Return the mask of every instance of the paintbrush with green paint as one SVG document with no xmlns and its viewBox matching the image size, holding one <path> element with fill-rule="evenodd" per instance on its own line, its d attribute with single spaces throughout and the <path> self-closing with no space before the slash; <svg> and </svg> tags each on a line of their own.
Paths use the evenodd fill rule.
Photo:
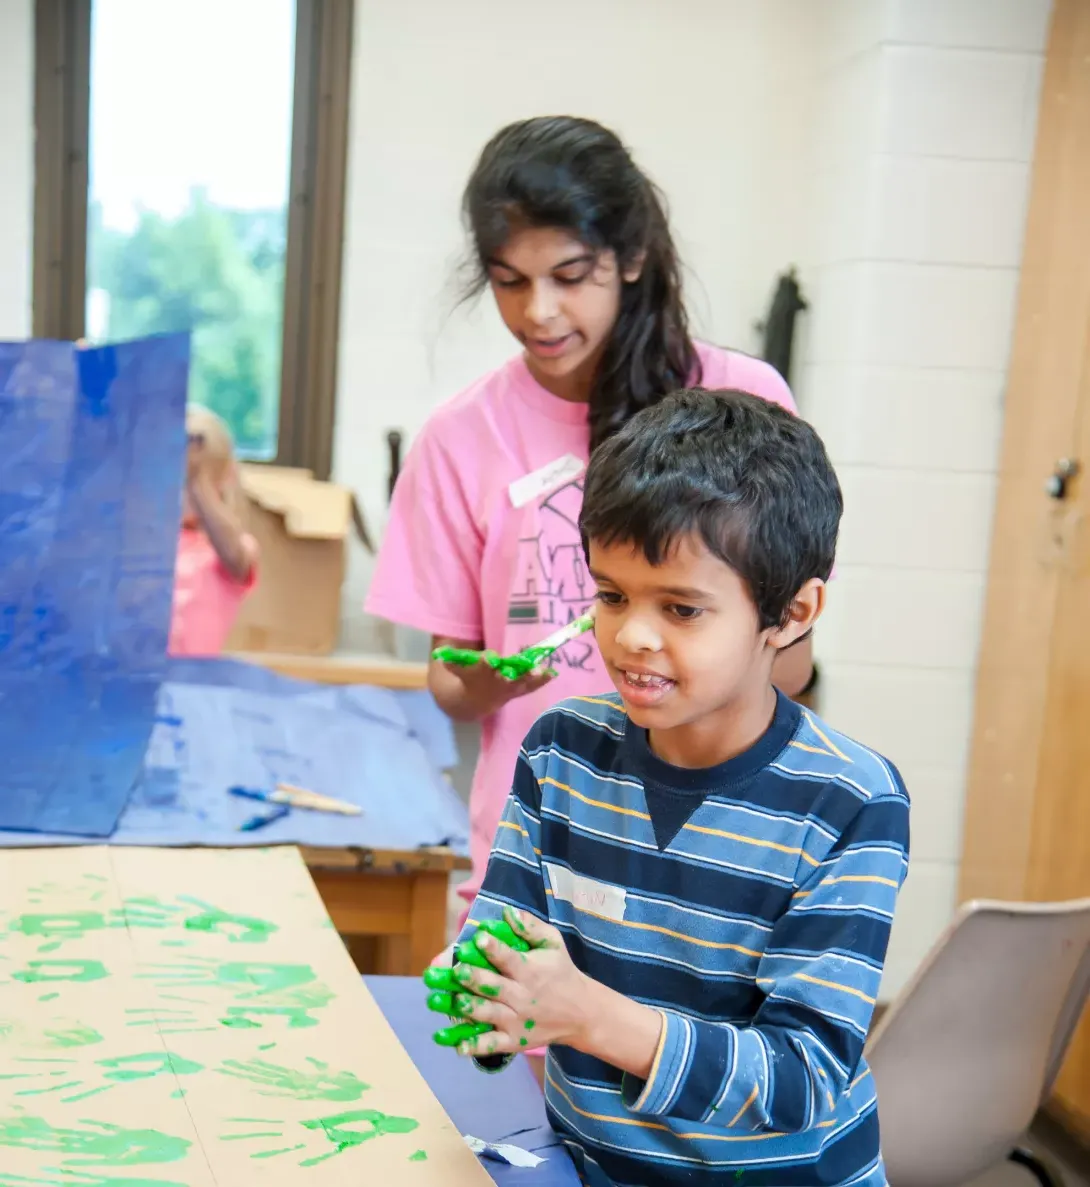
<svg viewBox="0 0 1090 1187">
<path fill-rule="evenodd" d="M 493 668 L 505 679 L 513 681 L 535 672 L 560 648 L 593 628 L 594 622 L 594 608 L 575 619 L 566 626 L 557 630 L 538 643 L 530 646 L 511 656 L 499 656 L 496 652 L 448 647 L 438 647 L 432 653 L 432 658 L 438 662 L 465 667 L 484 662 Z"/>
<path fill-rule="evenodd" d="M 465 1020 L 472 1012 L 459 1007 L 458 998 L 468 999 L 473 997 L 455 977 L 454 967 L 431 966 L 424 971 L 423 978 L 426 987 L 432 991 L 427 998 L 427 1008 L 452 1018 L 456 1024 L 436 1031 L 432 1038 L 439 1046 L 457 1047 L 461 1042 L 494 1029 L 490 1024 Z M 505 920 L 486 920 L 478 925 L 478 930 L 483 931 L 518 952 L 529 952 L 530 945 L 516 934 Z M 455 946 L 454 961 L 492 971 L 497 971 L 472 940 L 465 940 Z"/>
</svg>

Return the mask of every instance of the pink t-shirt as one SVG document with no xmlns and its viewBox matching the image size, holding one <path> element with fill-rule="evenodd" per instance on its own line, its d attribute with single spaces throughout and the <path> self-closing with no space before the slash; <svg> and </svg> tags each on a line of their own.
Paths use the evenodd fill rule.
<svg viewBox="0 0 1090 1187">
<path fill-rule="evenodd" d="M 239 581 L 224 567 L 207 536 L 200 529 L 183 527 L 180 533 L 176 561 L 172 616 L 168 652 L 177 656 L 213 656 L 221 654 L 243 601 L 256 584 L 258 567 L 253 566 L 247 580 Z"/>
<path fill-rule="evenodd" d="M 435 635 L 477 642 L 503 655 L 535 643 L 589 608 L 596 590 L 586 568 L 578 528 L 583 489 L 582 473 L 589 456 L 588 405 L 561 400 L 537 384 L 519 355 L 435 411 L 415 441 L 395 488 L 388 525 L 365 607 L 372 614 Z M 459 892 L 470 902 L 480 885 L 493 838 L 510 787 L 518 751 L 531 725 L 542 712 L 565 698 L 613 689 L 591 635 L 568 644 L 553 658 L 558 677 L 535 694 L 514 699 L 482 724 L 482 746 L 470 797 L 472 876 Z M 749 356 L 697 343 L 702 372 L 699 382 L 706 388 L 743 390 L 797 411 L 787 384 L 771 366 Z"/>
</svg>

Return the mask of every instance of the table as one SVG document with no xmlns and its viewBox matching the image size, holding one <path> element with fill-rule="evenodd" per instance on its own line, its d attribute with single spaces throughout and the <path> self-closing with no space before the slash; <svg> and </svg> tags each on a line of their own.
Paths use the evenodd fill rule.
<svg viewBox="0 0 1090 1187">
<path fill-rule="evenodd" d="M 418 976 L 446 943 L 447 908 L 450 871 L 471 868 L 470 860 L 444 847 L 415 850 L 357 850 L 300 848 L 301 852 L 333 922 L 362 970 L 388 975 Z"/>
<path fill-rule="evenodd" d="M 209 660 L 171 659 L 159 696 L 156 719 L 141 779 L 107 844 L 223 848 L 298 845 L 332 919 L 362 970 L 416 976 L 445 945 L 450 871 L 470 868 L 469 858 L 457 852 L 469 840 L 466 808 L 440 774 L 457 761 L 450 722 L 421 688 L 426 682 L 425 668 L 370 659 L 306 658 L 305 671 L 271 655 L 258 665 L 239 663 L 236 657 Z M 369 789 L 360 817 L 299 812 L 253 833 L 238 828 L 259 806 L 227 795 L 228 786 L 266 787 L 279 778 L 351 798 L 362 785 Z M 0 832 L 2 847 L 58 846 L 93 843 L 93 839 L 73 834 Z"/>
<path fill-rule="evenodd" d="M 430 1035 L 436 1027 L 435 1015 L 426 1009 L 424 988 L 416 978 L 366 976 L 364 981 L 405 1049 L 460 1132 L 491 1142 L 508 1140 L 546 1159 L 535 1168 L 511 1167 L 486 1158 L 480 1161 L 495 1182 L 503 1187 L 579 1187 L 579 1178 L 567 1153 L 547 1123 L 542 1093 L 528 1065 L 520 1058 L 500 1074 L 491 1076 L 478 1071 L 469 1061 L 433 1044 Z"/>
<path fill-rule="evenodd" d="M 445 945 L 449 878 L 451 871 L 471 869 L 470 860 L 443 847 L 417 850 L 354 850 L 300 848 L 334 924 L 359 963 L 378 974 L 417 976 Z M 399 690 L 426 690 L 428 666 L 372 656 L 337 656 L 323 657 L 238 652 L 232 658 L 263 666 L 284 676 L 330 685 L 370 685 Z"/>
</svg>

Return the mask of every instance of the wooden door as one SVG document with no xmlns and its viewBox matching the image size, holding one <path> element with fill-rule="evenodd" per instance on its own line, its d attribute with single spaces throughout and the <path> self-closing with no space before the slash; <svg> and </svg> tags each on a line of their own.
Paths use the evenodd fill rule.
<svg viewBox="0 0 1090 1187">
<path fill-rule="evenodd" d="M 1004 434 L 979 670 L 961 866 L 960 896 L 1050 901 L 1090 895 L 1090 0 L 1056 0 L 1041 99 L 1037 145 L 1004 425 Z M 1054 1104 L 1068 1125 L 1090 1141 L 1090 1025 L 1084 1020 L 1064 1069 Z M 1046 492 L 1046 484 L 1062 459 L 1073 459 L 1080 468 L 1058 499 Z"/>
</svg>

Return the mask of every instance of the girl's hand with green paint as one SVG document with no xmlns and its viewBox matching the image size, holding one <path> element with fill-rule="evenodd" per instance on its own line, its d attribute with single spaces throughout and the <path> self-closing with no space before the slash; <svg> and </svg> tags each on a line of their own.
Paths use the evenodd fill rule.
<svg viewBox="0 0 1090 1187">
<path fill-rule="evenodd" d="M 455 721 L 464 722 L 480 721 L 492 715 L 512 699 L 533 693 L 546 686 L 556 675 L 550 669 L 533 672 L 514 680 L 507 679 L 485 661 L 470 665 L 447 664 L 431 659 L 428 670 L 428 687 L 441 709 Z M 432 650 L 443 647 L 478 650 L 481 644 L 440 637 L 432 639 Z"/>
<path fill-rule="evenodd" d="M 451 975 L 462 991 L 453 995 L 459 1016 L 471 1022 L 491 1024 L 494 1030 L 474 1036 L 467 1035 L 458 1045 L 459 1054 L 480 1056 L 514 1052 L 555 1043 L 583 1049 L 590 1018 L 585 1009 L 588 987 L 596 984 L 576 968 L 557 929 L 525 913 L 507 907 L 503 917 L 515 936 L 529 945 L 529 951 L 519 952 L 483 928 L 474 933 L 472 942 L 494 967 L 495 972 L 459 962 Z"/>
</svg>

